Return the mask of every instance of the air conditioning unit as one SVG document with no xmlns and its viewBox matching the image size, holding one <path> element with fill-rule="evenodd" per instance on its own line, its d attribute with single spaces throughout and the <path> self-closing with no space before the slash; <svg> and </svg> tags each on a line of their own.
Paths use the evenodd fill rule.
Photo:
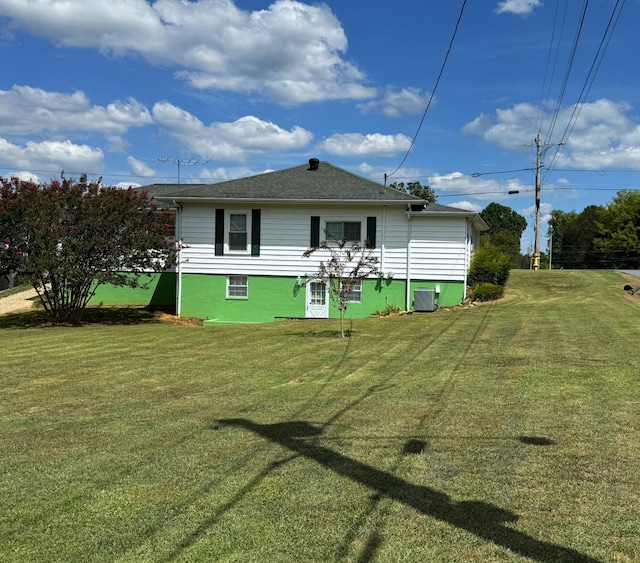
<svg viewBox="0 0 640 563">
<path fill-rule="evenodd" d="M 435 291 L 428 289 L 416 289 L 414 292 L 414 312 L 431 312 L 435 311 Z"/>
</svg>

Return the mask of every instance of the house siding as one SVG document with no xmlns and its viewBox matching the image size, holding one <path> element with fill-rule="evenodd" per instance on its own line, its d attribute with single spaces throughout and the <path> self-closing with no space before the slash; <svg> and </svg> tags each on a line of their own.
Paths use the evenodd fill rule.
<svg viewBox="0 0 640 563">
<path fill-rule="evenodd" d="M 422 217 L 411 217 L 411 267 L 412 277 L 422 279 L 463 280 L 466 273 L 466 250 L 467 234 L 466 221 L 454 218 Z"/>
<path fill-rule="evenodd" d="M 310 246 L 310 225 L 312 216 L 320 216 L 322 230 L 327 220 L 361 220 L 363 236 L 366 232 L 367 217 L 376 217 L 378 225 L 380 210 L 374 207 L 352 211 L 336 210 L 330 207 L 300 207 L 278 208 L 266 206 L 261 208 L 260 256 L 251 256 L 251 252 L 241 253 L 225 251 L 223 256 L 215 256 L 215 205 L 184 205 L 182 213 L 182 244 L 186 246 L 181 253 L 181 266 L 183 274 L 202 273 L 210 274 L 271 275 L 283 275 L 298 276 L 316 270 L 321 259 L 320 255 L 304 259 L 303 254 Z M 228 205 L 224 210 L 250 213 L 255 208 Z M 376 230 L 376 240 L 380 239 L 379 225 Z M 379 255 L 380 250 L 373 250 Z M 321 241 L 325 237 L 321 233 Z"/>
<path fill-rule="evenodd" d="M 435 303 L 440 306 L 454 306 L 464 300 L 469 248 L 468 224 L 464 217 L 408 216 L 404 208 L 369 205 L 346 207 L 315 205 L 224 205 L 224 213 L 246 213 L 249 218 L 254 209 L 260 209 L 260 234 L 248 232 L 248 240 L 259 241 L 260 256 L 252 256 L 249 247 L 245 253 L 230 252 L 226 246 L 220 256 L 220 236 L 216 254 L 216 217 L 223 218 L 221 204 L 183 204 L 181 215 L 181 241 L 180 266 L 181 287 L 180 316 L 205 318 L 217 322 L 267 322 L 279 317 L 305 318 L 306 289 L 298 285 L 298 277 L 304 280 L 318 269 L 320 261 L 328 256 L 320 251 L 304 259 L 303 254 L 312 244 L 319 217 L 321 240 L 325 240 L 323 231 L 326 221 L 361 221 L 363 239 L 375 220 L 375 248 L 370 251 L 379 258 L 383 278 L 363 282 L 363 303 L 350 303 L 346 317 L 365 317 L 391 306 L 404 310 L 412 308 L 414 289 L 441 287 Z M 249 278 L 248 299 L 227 299 L 226 294 L 227 275 L 243 275 Z M 338 312 L 333 303 L 329 309 L 329 317 L 338 317 Z"/>
<path fill-rule="evenodd" d="M 430 279 L 440 281 L 463 281 L 466 273 L 467 232 L 466 220 L 457 218 L 413 217 L 409 223 L 404 209 L 391 208 L 383 212 L 381 208 L 373 206 L 339 210 L 331 207 L 261 207 L 260 256 L 251 256 L 251 252 L 241 253 L 225 252 L 223 256 L 215 256 L 215 227 L 216 205 L 184 205 L 182 220 L 182 243 L 187 246 L 181 251 L 181 269 L 184 274 L 218 274 L 303 276 L 316 270 L 323 257 L 320 252 L 305 259 L 302 255 L 311 246 L 310 225 L 312 216 L 320 217 L 321 231 L 327 221 L 360 221 L 362 225 L 362 236 L 366 237 L 366 226 L 369 218 L 376 217 L 376 248 L 371 251 L 379 258 L 382 271 L 393 271 L 395 279 L 407 279 L 407 250 L 410 249 L 412 261 L 410 279 Z M 250 213 L 252 208 L 228 205 L 225 209 Z"/>
</svg>

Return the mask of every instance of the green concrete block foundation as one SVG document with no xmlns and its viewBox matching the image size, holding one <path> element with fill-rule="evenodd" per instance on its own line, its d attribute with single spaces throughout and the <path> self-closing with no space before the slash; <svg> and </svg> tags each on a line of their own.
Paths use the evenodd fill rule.
<svg viewBox="0 0 640 563">
<path fill-rule="evenodd" d="M 182 297 L 180 311 L 181 317 L 192 317 L 204 319 L 207 323 L 251 323 L 270 322 L 285 318 L 304 318 L 306 307 L 306 287 L 298 285 L 296 278 L 269 276 L 248 276 L 248 296 L 244 298 L 228 298 L 226 286 L 228 276 L 197 274 L 182 275 Z M 401 310 L 406 310 L 406 284 L 405 280 L 373 279 L 363 281 L 362 303 L 349 303 L 345 318 L 363 318 L 378 313 L 382 313 L 392 307 Z M 441 307 L 459 304 L 463 299 L 464 287 L 462 282 L 441 282 L 429 280 L 418 280 L 411 283 L 410 299 L 413 300 L 413 291 L 420 288 L 435 289 L 439 285 L 440 293 L 436 295 L 436 304 Z M 338 318 L 340 313 L 332 302 L 329 307 L 329 318 Z"/>
<path fill-rule="evenodd" d="M 89 303 L 90 306 L 104 305 L 109 306 L 119 305 L 144 306 L 153 308 L 174 309 L 176 301 L 176 275 L 173 271 L 140 276 L 140 283 L 147 284 L 147 289 L 105 284 L 99 286 Z"/>
</svg>

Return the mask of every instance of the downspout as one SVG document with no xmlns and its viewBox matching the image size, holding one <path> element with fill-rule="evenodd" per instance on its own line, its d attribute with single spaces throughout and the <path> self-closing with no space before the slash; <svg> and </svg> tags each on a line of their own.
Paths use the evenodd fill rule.
<svg viewBox="0 0 640 563">
<path fill-rule="evenodd" d="M 406 261 L 406 309 L 407 311 L 411 310 L 411 293 L 410 289 L 411 277 L 411 245 L 412 229 L 411 216 L 410 211 L 407 213 L 408 223 L 407 252 Z"/>
<path fill-rule="evenodd" d="M 183 245 L 181 228 L 182 222 L 182 206 L 173 199 L 173 205 L 177 208 L 178 212 L 176 215 L 177 255 L 176 259 L 177 279 L 176 312 L 177 317 L 181 316 L 182 279 L 182 264 L 181 254 Z"/>
<path fill-rule="evenodd" d="M 380 269 L 383 274 L 385 270 L 385 258 L 386 236 L 386 206 L 383 206 L 382 223 L 382 237 L 381 252 Z"/>
<path fill-rule="evenodd" d="M 463 301 L 466 300 L 466 296 L 468 279 L 468 273 L 470 265 L 470 261 L 472 241 L 472 233 L 470 230 L 470 222 L 467 218 L 465 225 L 465 229 L 466 231 L 465 236 L 465 265 L 464 276 L 463 297 Z"/>
</svg>

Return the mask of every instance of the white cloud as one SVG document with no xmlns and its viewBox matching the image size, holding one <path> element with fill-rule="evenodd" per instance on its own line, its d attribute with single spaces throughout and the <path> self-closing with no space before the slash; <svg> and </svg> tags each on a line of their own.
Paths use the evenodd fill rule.
<svg viewBox="0 0 640 563">
<path fill-rule="evenodd" d="M 27 170 L 42 167 L 49 169 L 73 171 L 73 174 L 86 172 L 94 172 L 102 168 L 104 155 L 101 149 L 88 146 L 74 144 L 70 141 L 46 141 L 38 143 L 30 141 L 24 146 L 17 146 L 0 137 L 0 162 L 9 163 L 13 166 Z"/>
<path fill-rule="evenodd" d="M 497 14 L 506 13 L 511 13 L 521 15 L 526 15 L 532 13 L 537 8 L 543 6 L 541 0 L 505 0 L 498 3 L 496 10 Z"/>
<path fill-rule="evenodd" d="M 463 200 L 464 201 L 460 201 L 452 203 L 448 203 L 445 205 L 478 213 L 484 209 L 484 206 L 467 201 Z"/>
<path fill-rule="evenodd" d="M 531 188 L 531 186 L 523 184 L 520 180 L 512 179 L 501 181 L 494 179 L 488 179 L 481 177 L 474 177 L 457 172 L 441 175 L 433 175 L 428 178 L 427 184 L 435 190 L 437 194 L 445 195 L 449 192 L 459 193 L 468 197 L 476 197 L 480 199 L 494 199 L 501 196 L 507 196 L 509 191 L 523 191 Z"/>
<path fill-rule="evenodd" d="M 142 186 L 143 185 L 135 182 L 120 182 L 113 186 L 121 189 L 136 188 L 137 188 Z"/>
<path fill-rule="evenodd" d="M 605 168 L 624 168 L 640 170 L 640 123 L 636 117 L 630 117 L 632 109 L 627 103 L 601 99 L 594 102 L 584 104 L 580 107 L 570 106 L 561 108 L 554 129 L 554 138 L 542 140 L 548 148 L 546 160 L 548 165 L 553 158 L 558 167 L 574 167 L 595 170 Z M 550 130 L 552 114 L 540 114 L 537 107 L 531 104 L 522 103 L 507 109 L 498 109 L 494 116 L 483 114 L 463 127 L 463 133 L 480 135 L 487 141 L 508 149 L 516 150 L 532 144 L 537 125 L 543 132 Z M 559 150 L 552 145 L 558 143 L 572 117 L 575 118 L 565 145 Z"/>
<path fill-rule="evenodd" d="M 199 177 L 205 182 L 218 182 L 251 176 L 267 172 L 272 170 L 258 171 L 254 171 L 246 167 L 236 167 L 230 168 L 218 167 L 214 169 L 209 169 L 205 168 L 200 172 Z"/>
<path fill-rule="evenodd" d="M 157 171 L 149 166 L 143 162 L 131 156 L 128 156 L 127 160 L 131 173 L 137 176 L 148 177 L 152 177 L 157 176 Z"/>
<path fill-rule="evenodd" d="M 10 172 L 5 175 L 8 178 L 15 177 L 23 181 L 32 182 L 37 184 L 41 183 L 40 177 L 34 173 L 24 170 L 19 170 L 21 171 Z"/>
<path fill-rule="evenodd" d="M 411 138 L 401 134 L 391 135 L 385 135 L 377 133 L 373 134 L 348 133 L 346 134 L 336 134 L 324 140 L 320 145 L 322 149 L 330 153 L 342 156 L 351 155 L 363 155 L 393 156 L 399 152 L 408 150 L 411 143 Z"/>
<path fill-rule="evenodd" d="M 107 2 L 88 2 L 84 0 L 42 0 L 26 3 L 22 0 L 0 0 L 0 11 L 13 26 L 68 47 L 96 48 L 105 54 L 141 56 L 152 64 L 176 68 L 179 76 L 196 88 L 219 89 L 240 92 L 258 92 L 284 105 L 294 105 L 306 102 L 334 99 L 367 99 L 375 96 L 375 90 L 364 85 L 365 75 L 343 56 L 347 48 L 347 38 L 339 21 L 326 4 L 309 5 L 295 0 L 275 0 L 267 9 L 250 12 L 238 9 L 232 0 L 158 0 L 153 3 L 142 0 L 111 0 Z"/>
<path fill-rule="evenodd" d="M 379 99 L 357 105 L 362 112 L 378 111 L 389 117 L 398 117 L 408 114 L 417 114 L 424 111 L 429 98 L 429 93 L 424 92 L 418 88 L 405 88 L 399 91 L 390 86 L 385 89 L 384 95 Z"/>
<path fill-rule="evenodd" d="M 149 124 L 152 120 L 149 111 L 141 104 L 133 99 L 112 102 L 106 107 L 92 105 L 84 93 L 78 90 L 70 94 L 55 92 L 49 92 L 42 89 L 25 86 L 14 85 L 11 90 L 0 90 L 0 134 L 21 136 L 45 133 L 60 135 L 81 132 L 94 132 L 104 134 L 113 146 L 120 147 L 123 143 L 121 137 L 130 128 Z"/>
<path fill-rule="evenodd" d="M 550 219 L 550 214 L 553 209 L 553 204 L 541 202 L 540 207 L 541 219 L 541 223 L 544 217 L 548 218 L 546 220 Z M 528 216 L 535 217 L 535 205 L 523 209 L 518 212 L 524 216 Z"/>
<path fill-rule="evenodd" d="M 297 126 L 287 131 L 270 122 L 263 121 L 253 116 L 245 116 L 231 123 L 218 122 L 206 126 L 199 119 L 182 109 L 167 102 L 154 104 L 152 113 L 155 121 L 167 130 L 170 135 L 179 142 L 181 146 L 204 159 L 242 160 L 251 154 L 255 154 L 281 150 L 299 149 L 307 145 L 314 137 L 309 131 Z"/>
</svg>

